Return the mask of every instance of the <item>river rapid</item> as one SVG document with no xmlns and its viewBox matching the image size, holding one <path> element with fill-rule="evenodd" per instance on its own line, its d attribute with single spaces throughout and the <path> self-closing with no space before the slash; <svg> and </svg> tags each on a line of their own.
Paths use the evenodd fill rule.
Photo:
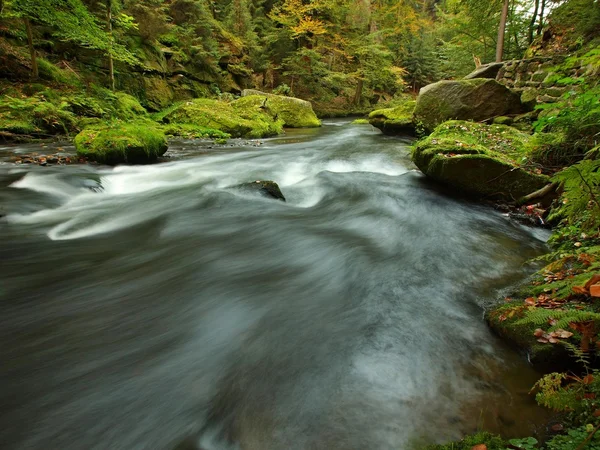
<svg viewBox="0 0 600 450">
<path fill-rule="evenodd" d="M 331 120 L 320 129 L 290 131 L 283 137 L 225 147 L 190 141 L 172 142 L 169 161 L 157 165 L 108 168 L 100 166 L 20 167 L 6 161 L 13 152 L 40 151 L 39 145 L 0 148 L 0 233 L 0 440 L 2 449 L 149 449 L 200 448 L 206 450 L 361 449 L 410 449 L 421 443 L 442 442 L 481 428 L 508 434 L 529 434 L 545 417 L 527 393 L 537 376 L 523 357 L 506 348 L 485 326 L 482 306 L 498 299 L 506 288 L 522 279 L 532 270 L 522 263 L 544 252 L 547 233 L 517 225 L 493 209 L 451 197 L 423 177 L 409 162 L 409 141 L 384 136 L 369 126 Z M 275 180 L 288 200 L 284 203 L 228 187 L 253 180 Z"/>
</svg>

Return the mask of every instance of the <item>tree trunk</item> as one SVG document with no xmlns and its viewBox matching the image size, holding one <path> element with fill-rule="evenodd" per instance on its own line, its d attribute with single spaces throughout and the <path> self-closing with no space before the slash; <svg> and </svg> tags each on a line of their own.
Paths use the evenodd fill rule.
<svg viewBox="0 0 600 450">
<path fill-rule="evenodd" d="M 24 25 L 25 23 L 28 45 L 30 51 L 31 59 L 32 79 L 37 79 L 39 76 L 39 71 L 37 61 L 37 56 L 35 48 L 34 49 L 32 28 L 29 19 L 23 17 Z"/>
<path fill-rule="evenodd" d="M 362 94 L 363 86 L 364 82 L 362 78 L 358 78 L 357 85 L 353 102 L 355 106 L 356 105 L 359 105 Z"/>
<path fill-rule="evenodd" d="M 539 16 L 539 21 L 537 31 L 537 35 L 540 36 L 543 30 L 544 20 L 545 7 L 546 5 L 546 0 L 541 0 L 541 8 Z"/>
<path fill-rule="evenodd" d="M 498 34 L 496 50 L 496 62 L 501 62 L 503 57 L 504 49 L 504 43 L 505 31 L 508 13 L 510 0 L 504 0 L 504 3 L 501 16 L 500 23 L 498 30 Z"/>
<path fill-rule="evenodd" d="M 528 41 L 530 45 L 533 41 L 534 37 L 534 32 L 538 14 L 540 4 L 540 0 L 535 0 L 533 16 L 529 25 L 529 28 Z"/>
<path fill-rule="evenodd" d="M 109 35 L 109 39 L 111 39 L 111 44 L 113 39 L 112 28 L 112 0 L 106 0 L 107 24 L 107 30 Z M 115 90 L 114 62 L 113 59 L 112 54 L 109 50 L 108 57 L 108 64 L 109 72 L 110 86 L 111 90 Z"/>
</svg>

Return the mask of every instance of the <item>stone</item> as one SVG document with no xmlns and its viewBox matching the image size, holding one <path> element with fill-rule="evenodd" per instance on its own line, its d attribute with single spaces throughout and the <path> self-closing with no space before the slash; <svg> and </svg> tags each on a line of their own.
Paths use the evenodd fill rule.
<svg viewBox="0 0 600 450">
<path fill-rule="evenodd" d="M 265 197 L 283 201 L 285 202 L 286 200 L 279 187 L 278 184 L 273 181 L 269 180 L 257 180 L 257 181 L 245 183 L 236 186 L 233 188 L 240 190 L 251 192 L 256 192 Z"/>
<path fill-rule="evenodd" d="M 261 107 L 275 118 L 281 119 L 284 123 L 284 127 L 295 128 L 299 128 L 320 127 L 321 123 L 314 112 L 310 102 L 298 98 L 266 93 L 257 90 L 249 89 L 242 90 L 242 99 L 237 101 L 238 104 L 249 103 L 260 103 Z"/>
<path fill-rule="evenodd" d="M 546 74 L 548 73 L 543 71 L 539 71 L 532 74 L 531 81 L 539 82 L 543 82 L 546 78 L 548 74 Z"/>
<path fill-rule="evenodd" d="M 376 110 L 369 114 L 369 123 L 373 126 L 381 130 L 384 134 L 391 135 L 415 135 L 415 126 L 413 120 L 413 113 L 416 102 L 413 100 L 407 100 L 406 102 L 396 107 Z"/>
<path fill-rule="evenodd" d="M 472 80 L 441 81 L 424 87 L 418 96 L 414 112 L 414 118 L 415 124 L 422 126 L 426 132 L 430 132 L 438 125 L 448 120 L 455 119 L 463 120 L 484 121 L 497 116 L 517 114 L 524 112 L 519 96 L 503 85 L 492 79 L 470 79 Z"/>
<path fill-rule="evenodd" d="M 164 132 L 157 127 L 155 123 L 147 121 L 141 122 L 119 123 L 86 128 L 75 137 L 74 142 L 78 156 L 88 160 L 110 165 L 127 164 L 145 164 L 154 162 L 167 151 L 168 145 Z"/>
<path fill-rule="evenodd" d="M 426 176 L 459 192 L 482 198 L 490 198 L 509 201 L 520 198 L 544 187 L 550 178 L 527 170 L 519 165 L 532 139 L 530 135 L 505 125 L 488 125 L 465 121 L 449 121 L 439 125 L 431 135 L 415 144 L 412 156 L 413 162 Z"/>
<path fill-rule="evenodd" d="M 485 78 L 492 79 L 496 79 L 499 72 L 503 67 L 505 63 L 499 62 L 493 62 L 495 63 L 486 64 L 481 66 L 471 73 L 464 77 L 464 79 Z"/>
</svg>

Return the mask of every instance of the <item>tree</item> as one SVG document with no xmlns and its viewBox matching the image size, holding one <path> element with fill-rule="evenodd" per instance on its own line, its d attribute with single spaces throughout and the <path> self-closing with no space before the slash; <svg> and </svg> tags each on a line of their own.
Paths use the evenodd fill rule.
<svg viewBox="0 0 600 450">
<path fill-rule="evenodd" d="M 114 42 L 113 37 L 101 29 L 94 17 L 80 0 L 11 0 L 7 5 L 11 16 L 21 18 L 25 26 L 31 56 L 32 72 L 32 78 L 38 78 L 37 57 L 33 37 L 32 24 L 38 24 L 50 27 L 55 38 L 75 43 L 83 47 L 100 50 L 115 59 L 127 63 L 134 64 L 137 60 L 125 47 Z"/>
<path fill-rule="evenodd" d="M 504 49 L 505 31 L 509 8 L 510 0 L 504 0 L 502 11 L 500 19 L 500 23 L 498 29 L 498 34 L 496 48 L 496 62 L 501 62 L 503 57 Z"/>
</svg>

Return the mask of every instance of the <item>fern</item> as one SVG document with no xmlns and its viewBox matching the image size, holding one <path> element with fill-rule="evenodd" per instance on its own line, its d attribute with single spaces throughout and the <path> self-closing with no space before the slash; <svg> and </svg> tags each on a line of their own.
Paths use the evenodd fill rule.
<svg viewBox="0 0 600 450">
<path fill-rule="evenodd" d="M 590 353 L 583 350 L 578 346 L 566 341 L 561 341 L 561 345 L 562 344 L 569 350 L 577 362 L 581 364 L 588 372 L 591 364 L 590 357 Z"/>
<path fill-rule="evenodd" d="M 564 190 L 562 197 L 562 203 L 559 207 L 557 212 L 571 222 L 577 220 L 587 212 L 589 211 L 587 223 L 583 225 L 589 228 L 600 225 L 600 204 L 596 193 L 600 192 L 600 159 L 592 160 L 586 159 L 558 173 L 554 177 L 554 181 L 561 183 Z"/>
<path fill-rule="evenodd" d="M 515 322 L 515 325 L 532 325 L 541 326 L 548 323 L 548 321 L 553 320 L 555 321 L 554 325 L 549 329 L 554 330 L 568 327 L 570 323 L 574 323 L 592 321 L 600 321 L 600 313 L 580 310 L 565 310 L 555 309 L 551 310 L 542 308 L 531 307 L 527 312 L 525 316 Z"/>
</svg>

